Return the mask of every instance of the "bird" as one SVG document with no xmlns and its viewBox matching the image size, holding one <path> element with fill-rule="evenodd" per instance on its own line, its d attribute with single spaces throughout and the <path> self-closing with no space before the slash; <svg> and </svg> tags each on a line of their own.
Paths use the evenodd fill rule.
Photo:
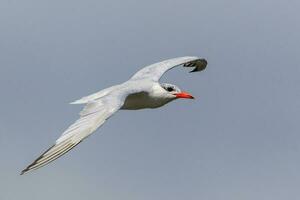
<svg viewBox="0 0 300 200">
<path fill-rule="evenodd" d="M 70 103 L 71 104 L 83 104 L 85 105 L 83 109 L 80 113 L 80 118 L 67 128 L 51 147 L 29 165 L 25 169 L 21 171 L 21 175 L 30 171 L 37 169 L 46 165 L 60 157 L 69 151 L 80 143 L 94 132 L 101 126 L 114 114 L 119 110 L 135 110 L 149 108 L 158 108 L 176 99 L 195 99 L 192 95 L 187 92 L 184 92 L 175 85 L 167 83 L 160 83 L 159 81 L 165 72 L 175 67 L 180 66 L 194 68 L 189 72 L 198 72 L 204 70 L 207 65 L 206 59 L 193 56 L 185 56 L 166 60 L 144 67 L 133 75 L 128 81 L 105 89 Z"/>
</svg>

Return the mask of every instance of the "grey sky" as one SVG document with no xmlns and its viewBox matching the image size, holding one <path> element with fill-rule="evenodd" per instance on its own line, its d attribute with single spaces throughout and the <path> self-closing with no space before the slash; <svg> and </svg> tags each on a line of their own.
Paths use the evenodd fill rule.
<svg viewBox="0 0 300 200">
<path fill-rule="evenodd" d="M 59 0 L 33 1 L 3 0 L 0 4 L 0 77 L 1 105 L 0 126 L 0 200 L 31 199 L 69 199 L 142 200 L 165 199 L 248 200 L 257 199 L 270 200 L 299 199 L 300 138 L 299 134 L 300 100 L 300 85 L 299 1 L 294 0 L 214 1 L 210 0 L 162 1 L 158 0 L 146 1 L 73 1 Z M 176 84 L 196 97 L 195 101 L 175 101 L 160 109 L 134 112 L 120 111 L 93 135 L 64 157 L 39 170 L 24 176 L 18 176 L 21 170 L 54 142 L 65 128 L 76 119 L 81 107 L 67 104 L 80 97 L 126 80 L 141 67 L 164 59 L 186 55 L 193 55 L 207 58 L 209 64 L 205 72 L 190 74 L 182 69 L 175 69 L 164 76 L 163 81 Z"/>
</svg>

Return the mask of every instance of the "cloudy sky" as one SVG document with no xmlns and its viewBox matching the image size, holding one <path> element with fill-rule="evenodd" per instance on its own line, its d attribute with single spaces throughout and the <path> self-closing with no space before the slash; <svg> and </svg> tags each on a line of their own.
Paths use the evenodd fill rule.
<svg viewBox="0 0 300 200">
<path fill-rule="evenodd" d="M 140 200 L 167 199 L 180 200 L 184 199 L 197 200 L 250 200 L 257 199 L 270 200 L 299 199 L 300 169 L 300 83 L 299 0 L 261 0 L 247 1 L 229 0 L 225 1 L 207 0 L 156 0 L 148 1 L 126 0 L 121 1 L 97 0 L 51 0 L 40 1 L 2 0 L 0 4 L 0 72 L 1 109 L 0 122 L 0 200 L 26 199 L 30 200 L 71 199 Z M 73 100 L 126 80 L 141 67 L 164 59 L 187 55 L 193 55 L 206 58 L 210 62 L 205 72 L 190 74 L 183 69 L 175 69 L 164 76 L 163 81 L 175 84 L 194 95 L 196 100 L 179 100 L 157 110 L 120 111 L 92 136 L 66 155 L 45 167 L 23 176 L 19 175 L 20 171 L 53 143 L 66 127 L 77 119 L 81 106 L 67 105 Z"/>
</svg>

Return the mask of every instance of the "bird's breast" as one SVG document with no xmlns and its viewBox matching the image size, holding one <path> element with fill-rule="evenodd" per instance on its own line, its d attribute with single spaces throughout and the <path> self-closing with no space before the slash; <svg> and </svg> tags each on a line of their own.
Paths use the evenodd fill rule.
<svg viewBox="0 0 300 200">
<path fill-rule="evenodd" d="M 139 92 L 141 93 L 132 94 L 127 97 L 121 109 L 132 110 L 142 109 L 147 108 L 155 108 L 160 107 L 171 101 L 168 99 L 156 98 L 152 96 L 148 96 L 150 95 L 146 92 Z"/>
</svg>

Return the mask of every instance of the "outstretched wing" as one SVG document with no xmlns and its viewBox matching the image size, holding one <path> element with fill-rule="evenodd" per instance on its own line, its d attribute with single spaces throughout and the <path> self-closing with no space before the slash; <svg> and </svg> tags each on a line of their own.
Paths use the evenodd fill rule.
<svg viewBox="0 0 300 200">
<path fill-rule="evenodd" d="M 177 66 L 183 65 L 185 67 L 194 67 L 194 68 L 191 72 L 201 71 L 205 69 L 207 65 L 207 61 L 205 59 L 201 59 L 197 57 L 178 57 L 180 58 L 175 58 L 167 60 L 147 66 L 140 70 L 135 74 L 133 76 L 131 79 L 132 80 L 145 79 L 149 79 L 153 81 L 158 81 L 164 73 L 173 68 Z"/>
<path fill-rule="evenodd" d="M 121 108 L 127 95 L 128 94 L 117 93 L 115 92 L 99 99 L 99 100 L 92 102 L 88 103 L 85 107 L 80 113 L 80 118 L 73 124 L 56 140 L 55 144 L 46 151 L 31 164 L 25 169 L 21 173 L 21 175 L 31 170 L 39 168 L 53 161 L 66 153 L 77 145 L 95 131 L 99 127 L 110 117 L 117 111 Z"/>
</svg>

